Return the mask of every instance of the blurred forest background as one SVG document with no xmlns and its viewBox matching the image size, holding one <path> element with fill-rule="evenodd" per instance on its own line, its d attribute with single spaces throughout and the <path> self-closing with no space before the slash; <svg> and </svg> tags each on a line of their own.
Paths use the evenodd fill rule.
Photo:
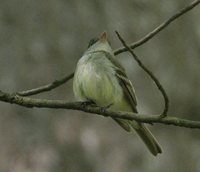
<svg viewBox="0 0 200 172">
<path fill-rule="evenodd" d="M 164 153 L 156 157 L 152 156 L 135 133 L 126 133 L 111 119 L 76 111 L 49 109 L 25 108 L 0 102 L 0 172 L 52 172 L 56 171 L 77 172 L 130 172 L 134 171 L 141 172 L 177 172 L 200 171 L 200 130 L 196 130 L 156 124 L 150 128 L 162 146 Z M 114 32 L 118 30 L 128 43 L 136 41 L 184 6 L 188 5 L 189 1 L 185 0 L 159 0 L 125 0 L 121 1 L 117 0 L 104 1 L 98 0 L 86 0 L 82 1 L 76 0 L 0 0 L 0 89 L 9 92 L 14 92 L 37 87 L 49 83 L 74 71 L 77 62 L 86 48 L 90 39 L 97 36 L 106 29 L 114 50 L 122 46 Z M 144 63 L 153 71 L 163 85 L 170 98 L 170 114 L 182 118 L 200 120 L 200 6 L 197 7 L 177 20 L 149 42 L 136 49 L 136 52 Z M 163 99 L 153 82 L 137 65 L 128 52 L 116 56 L 124 66 L 135 88 L 138 99 L 138 108 L 141 113 L 154 114 L 161 113 L 163 106 Z M 75 101 L 72 90 L 72 80 L 66 84 L 50 92 L 34 96 L 38 98 L 59 99 L 70 101 Z"/>
</svg>

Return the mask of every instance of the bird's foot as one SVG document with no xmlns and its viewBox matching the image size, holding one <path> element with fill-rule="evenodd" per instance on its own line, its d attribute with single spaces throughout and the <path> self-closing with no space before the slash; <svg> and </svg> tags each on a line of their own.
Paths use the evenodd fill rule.
<svg viewBox="0 0 200 172">
<path fill-rule="evenodd" d="M 105 113 L 107 109 L 108 110 L 113 104 L 114 103 L 109 103 L 111 104 L 106 105 L 108 106 L 100 107 L 100 111 L 101 113 Z"/>
<path fill-rule="evenodd" d="M 159 118 L 164 118 L 168 115 L 164 113 L 164 114 L 159 115 Z"/>
<path fill-rule="evenodd" d="M 84 108 L 86 108 L 88 106 L 96 106 L 96 103 L 91 100 L 86 100 L 88 101 L 81 102 L 81 106 Z"/>
</svg>

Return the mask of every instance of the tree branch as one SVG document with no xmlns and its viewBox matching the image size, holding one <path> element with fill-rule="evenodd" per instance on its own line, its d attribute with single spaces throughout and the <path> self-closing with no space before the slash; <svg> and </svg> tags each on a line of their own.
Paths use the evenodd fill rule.
<svg viewBox="0 0 200 172">
<path fill-rule="evenodd" d="M 164 29 L 171 23 L 184 14 L 191 10 L 200 3 L 200 0 L 196 0 L 194 1 L 189 5 L 185 7 L 180 10 L 175 14 L 162 23 L 152 31 L 150 32 L 139 40 L 135 42 L 130 45 L 131 49 L 135 49 L 135 48 L 140 46 L 142 45 L 151 39 L 157 34 Z M 120 48 L 114 51 L 114 54 L 117 55 L 123 52 L 129 51 L 125 48 L 123 47 L 121 48 Z"/>
<path fill-rule="evenodd" d="M 116 30 L 116 33 L 119 39 L 127 50 L 129 51 L 138 64 L 151 78 L 155 83 L 157 87 L 160 91 L 163 96 L 165 104 L 164 110 L 161 116 L 161 117 L 165 117 L 167 114 L 169 106 L 169 100 L 164 88 L 163 87 L 160 83 L 158 79 L 155 76 L 149 69 L 145 67 L 143 63 L 142 63 L 138 57 L 133 51 L 126 43 L 119 33 Z"/>
<path fill-rule="evenodd" d="M 49 91 L 58 87 L 63 84 L 69 80 L 73 78 L 74 74 L 74 73 L 69 74 L 71 75 L 66 76 L 63 78 L 59 80 L 56 80 L 52 83 L 36 88 L 24 91 L 17 92 L 16 94 L 22 96 L 28 96 L 35 95 L 40 93 Z"/>
<path fill-rule="evenodd" d="M 55 100 L 37 99 L 25 97 L 20 96 L 15 94 L 11 94 L 0 91 L 0 100 L 7 103 L 16 104 L 21 106 L 30 108 L 34 107 L 41 108 L 46 108 L 63 109 L 67 109 L 78 110 L 91 113 L 91 114 L 95 114 L 107 117 L 121 118 L 122 119 L 134 120 L 145 123 L 151 123 L 149 124 L 155 123 L 159 123 L 168 125 L 172 125 L 181 127 L 192 128 L 196 128 L 200 129 L 200 121 L 195 121 L 177 118 L 175 117 L 168 116 L 164 118 L 160 118 L 160 116 L 158 115 L 149 115 L 141 114 L 126 112 L 119 111 L 117 112 L 109 110 L 103 110 L 102 112 L 102 108 L 89 106 L 84 107 L 81 102 L 68 102 L 60 100 Z"/>
</svg>

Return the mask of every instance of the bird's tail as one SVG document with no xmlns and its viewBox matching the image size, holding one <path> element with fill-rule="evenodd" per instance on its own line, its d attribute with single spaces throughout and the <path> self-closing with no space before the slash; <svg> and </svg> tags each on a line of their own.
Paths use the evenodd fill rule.
<svg viewBox="0 0 200 172">
<path fill-rule="evenodd" d="M 133 129 L 134 129 L 143 141 L 148 148 L 152 154 L 156 156 L 157 154 L 162 153 L 161 147 L 160 146 L 155 138 L 148 128 L 146 127 L 142 124 L 135 121 L 124 120 L 118 119 L 115 118 L 114 120 L 124 129 L 129 132 Z"/>
<path fill-rule="evenodd" d="M 148 148 L 152 154 L 156 156 L 157 154 L 162 153 L 162 152 L 161 148 L 159 144 L 153 135 L 148 128 L 141 124 L 140 125 L 139 129 L 135 129 L 135 130 L 143 141 Z"/>
</svg>

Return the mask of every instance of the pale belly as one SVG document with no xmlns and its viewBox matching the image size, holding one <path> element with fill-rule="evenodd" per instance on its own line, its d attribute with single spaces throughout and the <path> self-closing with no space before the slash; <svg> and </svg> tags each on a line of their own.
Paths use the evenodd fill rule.
<svg viewBox="0 0 200 172">
<path fill-rule="evenodd" d="M 110 107 L 115 110 L 126 110 L 130 109 L 129 106 L 125 100 L 124 97 L 123 91 L 115 75 L 115 71 L 109 66 L 107 67 L 105 66 L 100 69 L 92 63 L 87 63 L 79 67 L 75 74 L 74 81 L 74 91 L 76 96 L 79 100 L 84 101 L 90 100 L 94 101 L 97 105 L 102 106 L 106 106 L 112 104 L 114 104 Z"/>
</svg>

